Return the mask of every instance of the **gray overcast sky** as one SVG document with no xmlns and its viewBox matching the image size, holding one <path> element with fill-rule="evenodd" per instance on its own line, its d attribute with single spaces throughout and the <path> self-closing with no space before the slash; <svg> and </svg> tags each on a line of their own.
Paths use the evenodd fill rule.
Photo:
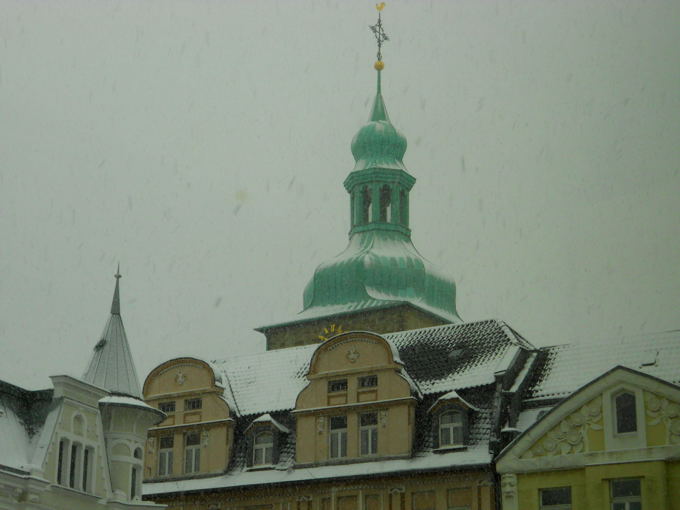
<svg viewBox="0 0 680 510">
<path fill-rule="evenodd" d="M 213 359 L 264 349 L 263 337 L 251 328 L 291 317 L 301 309 L 302 291 L 315 266 L 345 248 L 350 208 L 341 182 L 353 166 L 349 141 L 367 117 L 375 85 L 373 37 L 367 28 L 377 17 L 372 1 L 151 1 L 49 2 L 0 0 L 0 378 L 32 388 L 49 386 L 48 374 L 82 373 L 107 318 L 118 260 L 121 264 L 122 313 L 141 379 L 158 363 L 183 353 Z M 462 0 L 453 2 L 388 2 L 383 18 L 391 41 L 385 45 L 384 95 L 392 121 L 409 139 L 405 163 L 417 180 L 411 195 L 413 240 L 421 253 L 457 280 L 459 313 L 466 320 L 502 318 L 538 346 L 680 328 L 680 2 L 568 1 L 485 2 Z"/>
</svg>

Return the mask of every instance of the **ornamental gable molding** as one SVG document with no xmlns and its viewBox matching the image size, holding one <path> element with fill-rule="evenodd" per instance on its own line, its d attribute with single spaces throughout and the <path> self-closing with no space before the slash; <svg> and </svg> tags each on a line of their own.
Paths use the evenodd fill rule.
<svg viewBox="0 0 680 510">
<path fill-rule="evenodd" d="M 639 460 L 643 458 L 664 458 L 668 455 L 680 455 L 680 387 L 649 375 L 625 367 L 617 366 L 579 389 L 555 407 L 521 434 L 502 451 L 497 460 L 498 473 L 529 472 L 545 469 L 577 467 L 602 462 L 613 455 L 621 459 Z M 611 396 L 622 389 L 635 390 L 640 411 L 638 421 L 641 426 L 640 435 L 644 443 L 645 424 L 657 425 L 662 423 L 666 425 L 668 432 L 667 442 L 652 451 L 640 452 L 638 448 L 644 448 L 645 444 L 633 445 L 627 450 L 617 449 L 607 437 L 607 430 L 611 428 Z M 594 439 L 597 445 L 589 445 L 589 438 Z"/>
</svg>

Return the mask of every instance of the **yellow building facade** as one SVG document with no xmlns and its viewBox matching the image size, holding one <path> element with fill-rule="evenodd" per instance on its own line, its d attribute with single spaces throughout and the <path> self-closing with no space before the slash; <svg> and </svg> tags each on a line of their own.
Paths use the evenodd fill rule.
<svg viewBox="0 0 680 510">
<path fill-rule="evenodd" d="M 209 363 L 193 358 L 171 359 L 151 371 L 144 385 L 144 398 L 150 405 L 166 412 L 167 419 L 149 431 L 145 461 L 145 498 L 172 508 L 209 510 L 228 508 L 330 510 L 493 510 L 496 506 L 492 450 L 502 415 L 494 405 L 503 399 L 503 393 L 527 375 L 535 357 L 524 340 L 498 321 L 485 321 L 382 335 L 368 332 L 346 332 L 319 344 L 271 351 Z"/>
<path fill-rule="evenodd" d="M 496 465 L 501 481 L 503 510 L 575 509 L 582 508 L 601 510 L 680 509 L 680 386 L 625 367 L 616 367 L 582 387 L 552 409 L 513 441 L 500 455 Z"/>
</svg>

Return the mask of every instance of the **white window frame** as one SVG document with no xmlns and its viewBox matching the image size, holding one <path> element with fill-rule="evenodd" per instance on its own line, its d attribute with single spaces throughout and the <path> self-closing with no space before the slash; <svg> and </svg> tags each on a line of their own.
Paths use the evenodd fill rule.
<svg viewBox="0 0 680 510">
<path fill-rule="evenodd" d="M 623 510 L 630 510 L 630 503 L 640 503 L 640 508 L 644 510 L 642 506 L 642 480 L 639 478 L 623 478 L 621 479 L 614 479 L 610 480 L 610 496 L 611 504 L 610 508 L 613 510 L 616 504 L 623 504 L 625 505 Z M 622 496 L 614 497 L 614 483 L 621 481 L 626 481 L 629 480 L 635 480 L 638 482 L 640 489 L 640 494 L 636 496 Z"/>
<path fill-rule="evenodd" d="M 572 503 L 546 504 L 545 506 L 543 503 L 543 492 L 558 489 L 562 489 L 569 488 L 569 496 L 570 502 L 572 498 L 571 491 L 571 486 L 563 486 L 561 487 L 553 487 L 543 488 L 539 489 L 539 506 L 540 510 L 572 510 Z"/>
<path fill-rule="evenodd" d="M 643 448 L 646 446 L 645 407 L 644 409 L 643 390 L 639 387 L 624 383 L 611 388 L 604 392 L 602 397 L 605 446 L 605 450 L 617 450 Z M 636 432 L 617 433 L 616 412 L 616 397 L 623 393 L 630 393 L 635 396 L 636 412 Z"/>
<path fill-rule="evenodd" d="M 463 446 L 464 444 L 465 430 L 464 431 L 465 421 L 462 410 L 446 410 L 440 414 L 438 419 L 439 423 L 438 425 L 439 445 L 440 448 Z M 443 423 L 443 419 L 450 415 L 457 417 L 458 422 L 453 421 L 448 423 Z M 449 442 L 445 442 L 443 436 L 443 431 L 447 429 L 450 440 Z M 460 441 L 455 441 L 456 432 L 459 434 Z"/>
<path fill-rule="evenodd" d="M 158 458 L 158 476 L 161 477 L 172 476 L 173 472 L 174 452 L 174 436 L 162 436 L 157 440 L 159 441 Z M 172 438 L 172 446 L 163 448 L 161 445 L 161 440 L 167 437 Z"/>
<path fill-rule="evenodd" d="M 195 474 L 200 472 L 200 461 L 201 453 L 200 434 L 197 432 L 187 432 L 184 437 L 184 444 L 185 448 L 184 457 L 184 474 Z M 189 445 L 189 438 L 193 436 L 194 434 L 198 439 L 197 443 Z"/>
<path fill-rule="evenodd" d="M 359 448 L 360 456 L 375 456 L 378 452 L 378 417 L 377 412 L 370 412 L 368 413 L 361 413 L 359 416 Z M 371 415 L 375 417 L 375 423 L 368 425 L 362 425 L 361 422 L 363 416 L 367 416 Z M 364 444 L 367 445 L 367 452 L 363 448 Z M 364 441 L 364 436 L 367 439 L 365 444 Z"/>
<path fill-rule="evenodd" d="M 252 457 L 252 466 L 261 466 L 272 465 L 273 461 L 273 453 L 274 439 L 273 432 L 269 430 L 265 430 L 254 434 L 253 440 Z M 269 440 L 266 442 L 258 443 L 258 439 L 265 436 L 269 436 Z M 260 459 L 257 459 L 259 455 Z"/>
<path fill-rule="evenodd" d="M 339 459 L 347 457 L 347 415 L 341 416 L 332 416 L 329 420 L 329 459 Z M 339 418 L 341 417 L 345 419 L 345 428 L 333 428 L 332 423 L 334 418 Z M 336 450 L 336 455 L 333 455 L 334 446 Z"/>
</svg>

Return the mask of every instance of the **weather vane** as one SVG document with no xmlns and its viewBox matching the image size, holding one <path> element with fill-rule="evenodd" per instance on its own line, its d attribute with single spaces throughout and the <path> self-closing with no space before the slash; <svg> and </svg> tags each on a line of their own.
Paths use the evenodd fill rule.
<svg viewBox="0 0 680 510">
<path fill-rule="evenodd" d="M 377 60 L 373 67 L 380 72 L 384 68 L 384 64 L 382 60 L 382 52 L 381 54 L 382 45 L 385 41 L 389 41 L 389 38 L 385 32 L 383 28 L 381 17 L 381 12 L 385 6 L 385 1 L 375 5 L 378 12 L 378 20 L 376 24 L 369 26 L 375 37 L 377 42 L 378 49 L 377 56 Z"/>
</svg>

